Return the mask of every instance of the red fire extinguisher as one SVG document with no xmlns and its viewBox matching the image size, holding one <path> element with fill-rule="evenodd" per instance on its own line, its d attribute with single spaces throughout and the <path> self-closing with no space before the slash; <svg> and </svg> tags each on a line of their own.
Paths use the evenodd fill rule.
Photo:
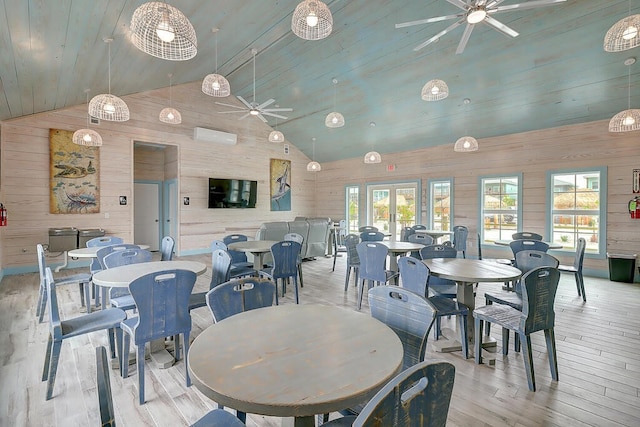
<svg viewBox="0 0 640 427">
<path fill-rule="evenodd" d="M 628 207 L 631 218 L 636 219 L 640 219 L 640 201 L 637 196 L 635 198 L 630 200 L 628 204 Z"/>
<path fill-rule="evenodd" d="M 7 210 L 0 202 L 0 226 L 6 226 L 7 224 Z"/>
</svg>

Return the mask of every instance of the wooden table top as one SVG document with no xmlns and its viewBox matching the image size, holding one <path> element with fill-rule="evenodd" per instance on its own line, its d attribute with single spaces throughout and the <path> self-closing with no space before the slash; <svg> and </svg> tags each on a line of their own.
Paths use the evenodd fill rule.
<svg viewBox="0 0 640 427">
<path fill-rule="evenodd" d="M 419 243 L 397 241 L 393 242 L 389 241 L 383 241 L 379 243 L 381 243 L 388 247 L 390 252 L 407 252 L 412 251 L 419 250 L 425 246 Z"/>
<path fill-rule="evenodd" d="M 520 277 L 522 273 L 519 269 L 509 266 L 486 260 L 469 259 L 459 258 L 437 258 L 431 259 L 423 260 L 434 276 L 466 283 L 489 282 L 501 282 L 514 280 Z"/>
<path fill-rule="evenodd" d="M 194 385 L 205 395 L 222 405 L 249 413 L 286 417 L 307 417 L 350 407 L 369 399 L 401 369 L 403 355 L 402 343 L 394 332 L 384 324 L 366 314 L 333 306 L 288 304 L 249 311 L 228 318 L 207 328 L 194 341 L 189 350 L 188 365 Z"/>
<path fill-rule="evenodd" d="M 544 241 L 545 244 L 546 242 L 549 246 L 549 249 L 560 249 L 563 247 L 562 244 L 553 242 Z M 497 240 L 494 242 L 496 245 L 505 246 L 510 246 L 510 243 L 514 240 Z"/>
<path fill-rule="evenodd" d="M 110 287 L 127 287 L 134 280 L 146 274 L 166 270 L 183 269 L 193 271 L 199 275 L 205 272 L 207 267 L 204 263 L 192 261 L 177 261 L 156 261 L 132 264 L 123 266 L 115 267 L 100 271 L 94 274 L 92 279 L 93 283 L 99 286 Z"/>
<path fill-rule="evenodd" d="M 415 230 L 415 234 L 424 234 L 429 235 L 433 237 L 438 237 L 446 235 L 450 235 L 451 237 L 454 233 L 452 231 L 434 230 Z"/>
</svg>

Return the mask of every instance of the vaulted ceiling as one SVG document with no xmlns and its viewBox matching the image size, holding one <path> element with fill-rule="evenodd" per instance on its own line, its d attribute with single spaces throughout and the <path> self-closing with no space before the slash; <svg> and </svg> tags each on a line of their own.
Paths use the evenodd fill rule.
<svg viewBox="0 0 640 427">
<path fill-rule="evenodd" d="M 304 41 L 291 32 L 291 14 L 300 0 L 174 0 L 167 2 L 182 11 L 192 22 L 198 38 L 198 55 L 184 62 L 161 61 L 140 51 L 129 40 L 130 17 L 143 0 L 2 0 L 0 11 L 0 121 L 85 103 L 85 87 L 94 94 L 107 92 L 107 47 L 102 39 L 112 37 L 111 92 L 120 96 L 168 86 L 168 73 L 173 74 L 173 85 L 200 81 L 215 68 L 215 39 L 211 28 L 218 28 L 218 73 L 229 78 L 232 94 L 253 101 L 252 47 L 256 49 L 256 102 L 274 98 L 278 106 L 294 108 L 277 125 L 288 140 L 312 157 L 312 138 L 316 138 L 315 159 L 321 162 L 361 156 L 372 148 L 385 153 L 453 143 L 466 133 L 481 138 L 605 119 L 628 107 L 628 69 L 623 60 L 640 54 L 638 48 L 614 54 L 603 51 L 603 37 L 610 26 L 630 13 L 628 0 L 571 0 L 546 7 L 505 12 L 493 16 L 521 34 L 512 38 L 484 24 L 477 24 L 462 54 L 455 53 L 465 28 L 463 24 L 417 52 L 412 49 L 456 21 L 450 20 L 397 29 L 395 23 L 458 13 L 459 9 L 446 0 L 327 0 L 334 22 L 333 34 L 320 41 Z M 425 102 L 419 97 L 422 86 L 434 77 L 447 81 L 450 97 L 438 102 Z M 345 116 L 346 126 L 332 130 L 324 126 L 325 115 L 334 110 L 333 78 L 337 79 L 334 108 Z M 640 108 L 640 63 L 631 67 L 631 107 Z M 232 99 L 210 98 L 213 111 L 226 111 L 214 101 L 238 103 Z M 640 1 L 631 3 L 631 14 L 640 13 Z M 501 5 L 524 3 L 528 0 L 504 0 Z M 268 123 L 275 128 L 275 118 Z"/>
</svg>

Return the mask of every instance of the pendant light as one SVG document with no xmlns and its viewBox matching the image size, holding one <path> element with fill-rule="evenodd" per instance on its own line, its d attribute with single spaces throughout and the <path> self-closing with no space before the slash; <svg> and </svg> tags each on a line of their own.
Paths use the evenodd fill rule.
<svg viewBox="0 0 640 427">
<path fill-rule="evenodd" d="M 89 128 L 90 116 L 87 112 L 87 127 L 83 129 L 80 129 L 74 132 L 72 139 L 73 143 L 84 146 L 92 146 L 97 147 L 102 146 L 102 139 L 99 133 Z M 84 91 L 86 95 L 86 100 L 88 105 L 89 99 L 89 93 L 90 89 L 85 89 Z"/>
<path fill-rule="evenodd" d="M 374 164 L 381 163 L 381 155 L 376 151 L 370 151 L 365 154 L 364 159 L 364 163 L 367 164 Z M 375 128 L 376 124 L 374 121 L 371 121 L 370 124 L 369 124 L 371 128 Z"/>
<path fill-rule="evenodd" d="M 161 2 L 147 2 L 138 7 L 133 13 L 130 26 L 132 42 L 140 50 L 157 58 L 174 61 L 183 61 L 195 57 L 197 53 L 197 38 L 194 28 L 182 12 L 163 1 Z"/>
<path fill-rule="evenodd" d="M 631 81 L 630 74 L 630 66 L 636 62 L 635 58 L 632 57 L 625 60 L 624 64 L 628 66 L 628 109 L 617 114 L 609 121 L 609 132 L 625 132 L 640 130 L 640 109 L 631 109 L 630 96 Z"/>
<path fill-rule="evenodd" d="M 316 139 L 314 136 L 312 139 L 312 161 L 307 164 L 307 171 L 312 172 L 316 172 L 321 171 L 321 165 L 313 159 L 315 159 L 315 143 Z"/>
<path fill-rule="evenodd" d="M 327 37 L 332 33 L 333 21 L 331 12 L 326 4 L 319 0 L 303 0 L 295 9 L 292 18 L 291 28 L 293 33 L 300 38 L 307 40 L 319 40 Z"/>
<path fill-rule="evenodd" d="M 170 124 L 180 124 L 182 120 L 181 121 L 181 116 L 180 112 L 172 107 L 172 74 L 168 74 L 169 80 L 169 107 L 165 108 L 160 112 L 159 119 L 162 122 Z"/>
<path fill-rule="evenodd" d="M 449 89 L 446 83 L 442 80 L 437 79 L 433 79 L 426 83 L 423 87 L 421 92 L 421 96 L 422 100 L 429 101 L 438 101 L 446 98 L 449 94 Z"/>
<path fill-rule="evenodd" d="M 203 81 L 202 86 L 202 90 L 205 94 L 216 97 L 226 97 L 230 95 L 231 91 L 229 82 L 224 76 L 217 74 L 218 70 L 217 53 L 217 33 L 220 29 L 215 28 L 211 29 L 214 34 L 215 42 L 215 73 L 207 75 Z"/>
<path fill-rule="evenodd" d="M 463 136 L 456 141 L 454 145 L 454 152 L 472 152 L 478 150 L 478 141 L 474 137 L 470 136 Z M 463 102 L 465 106 L 465 113 L 466 111 L 466 106 L 472 101 L 468 98 L 464 98 Z"/>
<path fill-rule="evenodd" d="M 636 47 L 640 44 L 640 15 L 631 15 L 631 1 L 629 0 L 629 15 L 615 23 L 607 32 L 604 39 L 604 50 L 608 52 L 618 52 L 627 50 Z"/>
<path fill-rule="evenodd" d="M 284 137 L 283 133 L 277 130 L 277 118 L 276 116 L 276 121 L 275 130 L 271 131 L 268 137 L 269 142 L 279 143 L 284 141 Z"/>
<path fill-rule="evenodd" d="M 334 86 L 334 111 L 327 115 L 325 121 L 325 125 L 330 128 L 336 128 L 341 127 L 345 125 L 345 119 L 341 113 L 335 111 L 336 107 L 336 87 L 338 80 L 334 78 L 332 81 Z"/>
<path fill-rule="evenodd" d="M 108 94 L 103 94 L 97 95 L 91 99 L 88 108 L 89 115 L 103 120 L 123 122 L 124 121 L 128 121 L 130 116 L 128 107 L 124 101 L 118 97 L 111 94 L 111 68 L 110 64 L 111 58 L 111 43 L 114 41 L 110 37 L 103 40 L 108 46 Z"/>
</svg>

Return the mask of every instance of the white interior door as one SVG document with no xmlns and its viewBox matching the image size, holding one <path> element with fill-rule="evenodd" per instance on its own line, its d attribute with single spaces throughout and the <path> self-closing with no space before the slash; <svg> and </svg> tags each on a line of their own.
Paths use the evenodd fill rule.
<svg viewBox="0 0 640 427">
<path fill-rule="evenodd" d="M 137 244 L 144 244 L 149 245 L 149 250 L 154 251 L 159 251 L 160 233 L 160 185 L 155 183 L 134 183 L 134 242 Z"/>
</svg>

